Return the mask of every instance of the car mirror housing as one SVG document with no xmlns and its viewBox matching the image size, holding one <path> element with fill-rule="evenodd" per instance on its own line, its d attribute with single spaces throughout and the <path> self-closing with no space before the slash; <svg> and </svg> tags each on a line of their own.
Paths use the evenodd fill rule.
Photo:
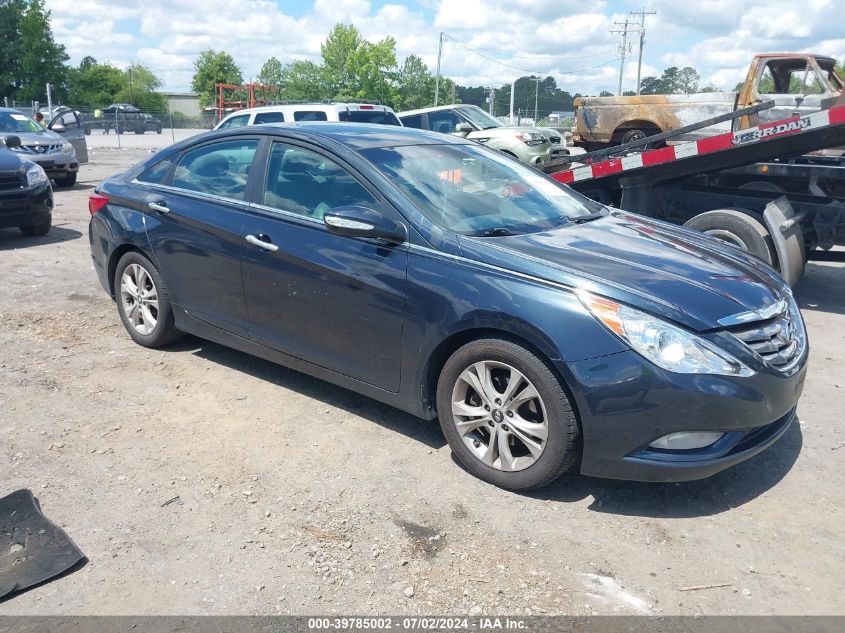
<svg viewBox="0 0 845 633">
<path fill-rule="evenodd" d="M 66 128 L 63 124 L 59 123 L 55 123 L 49 128 L 53 131 L 57 133 L 62 133 L 66 131 Z"/>
<path fill-rule="evenodd" d="M 14 135 L 10 135 L 5 137 L 4 142 L 6 147 L 10 149 L 16 148 L 21 146 L 21 141 L 20 137 Z"/>
<path fill-rule="evenodd" d="M 407 238 L 406 230 L 403 225 L 386 217 L 380 212 L 364 206 L 342 206 L 327 211 L 324 216 L 324 222 L 329 232 L 335 234 L 349 237 L 376 238 L 395 243 L 403 243 Z"/>
<path fill-rule="evenodd" d="M 469 124 L 465 122 L 462 122 L 455 125 L 455 134 L 466 135 L 474 131 L 473 127 Z"/>
</svg>

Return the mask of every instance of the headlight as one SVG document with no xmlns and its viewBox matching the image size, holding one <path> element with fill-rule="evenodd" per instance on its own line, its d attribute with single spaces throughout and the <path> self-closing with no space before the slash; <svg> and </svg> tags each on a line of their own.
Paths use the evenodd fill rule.
<svg viewBox="0 0 845 633">
<path fill-rule="evenodd" d="M 629 345 L 634 350 L 659 367 L 672 372 L 690 374 L 712 374 L 745 377 L 753 375 L 753 371 L 728 353 L 702 338 L 662 320 L 611 300 L 595 296 L 585 291 L 577 291 L 579 298 L 592 315 Z"/>
<path fill-rule="evenodd" d="M 530 146 L 538 145 L 542 144 L 546 142 L 546 138 L 542 135 L 538 133 L 532 132 L 522 132 L 517 134 L 517 138 L 518 138 L 525 143 Z"/>
<path fill-rule="evenodd" d="M 74 148 L 72 144 L 68 142 L 64 142 L 62 145 L 62 151 L 65 152 L 73 152 Z"/>
<path fill-rule="evenodd" d="M 40 183 L 47 182 L 48 178 L 43 168 L 39 165 L 34 165 L 27 170 L 27 180 L 28 186 L 33 186 Z"/>
</svg>

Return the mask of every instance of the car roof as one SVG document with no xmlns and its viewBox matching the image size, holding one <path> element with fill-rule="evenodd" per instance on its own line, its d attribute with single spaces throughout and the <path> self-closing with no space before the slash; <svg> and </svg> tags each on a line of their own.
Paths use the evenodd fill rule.
<svg viewBox="0 0 845 633">
<path fill-rule="evenodd" d="M 460 104 L 446 104 L 448 105 L 430 107 L 404 111 L 397 113 L 398 117 L 447 110 L 464 107 L 472 107 L 479 108 L 475 105 L 462 103 Z"/>
<path fill-rule="evenodd" d="M 298 123 L 277 123 L 219 130 L 209 133 L 221 138 L 228 136 L 259 133 L 275 133 L 284 132 L 286 136 L 303 140 L 329 140 L 354 150 L 413 145 L 440 144 L 470 145 L 474 143 L 463 138 L 425 130 L 378 124 L 342 122 L 300 122 Z"/>
<path fill-rule="evenodd" d="M 291 110 L 301 109 L 322 110 L 326 111 L 333 110 L 343 110 L 349 108 L 359 108 L 363 107 L 376 109 L 393 112 L 392 108 L 383 104 L 374 104 L 350 102 L 326 103 L 320 103 L 313 102 L 309 103 L 299 103 L 279 104 L 260 106 L 249 108 L 240 109 L 227 114 L 225 118 L 232 116 L 262 112 L 285 112 Z"/>
</svg>

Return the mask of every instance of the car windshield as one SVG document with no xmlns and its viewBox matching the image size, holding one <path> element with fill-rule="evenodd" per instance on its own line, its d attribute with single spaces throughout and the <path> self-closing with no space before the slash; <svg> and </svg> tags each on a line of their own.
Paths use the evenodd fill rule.
<svg viewBox="0 0 845 633">
<path fill-rule="evenodd" d="M 349 110 L 339 112 L 339 120 L 344 122 L 367 123 L 391 125 L 402 125 L 393 113 L 387 111 L 371 110 Z"/>
<path fill-rule="evenodd" d="M 476 126 L 483 130 L 499 127 L 502 127 L 502 123 L 478 107 L 463 107 L 458 109 L 460 114 Z"/>
<path fill-rule="evenodd" d="M 17 112 L 0 112 L 0 132 L 11 133 L 35 133 L 43 131 L 42 127 L 32 119 L 21 113 Z"/>
<path fill-rule="evenodd" d="M 474 145 L 421 145 L 366 149 L 361 153 L 407 195 L 427 218 L 446 229 L 459 234 L 492 237 L 541 231 L 569 223 L 588 221 L 606 214 L 605 207 L 582 196 L 529 167 L 487 148 Z"/>
</svg>

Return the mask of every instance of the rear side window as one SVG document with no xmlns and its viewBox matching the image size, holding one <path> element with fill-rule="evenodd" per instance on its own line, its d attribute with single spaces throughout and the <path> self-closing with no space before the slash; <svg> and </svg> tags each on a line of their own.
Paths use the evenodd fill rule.
<svg viewBox="0 0 845 633">
<path fill-rule="evenodd" d="M 263 112 L 255 114 L 254 124 L 256 125 L 266 123 L 275 123 L 284 122 L 284 114 L 281 112 Z"/>
<path fill-rule="evenodd" d="M 223 121 L 219 127 L 219 129 L 225 129 L 246 126 L 248 122 L 249 116 L 248 114 L 246 115 L 241 115 L 232 117 Z"/>
<path fill-rule="evenodd" d="M 402 122 L 404 126 L 419 129 L 423 129 L 423 124 L 422 115 L 410 115 L 402 118 Z"/>
<path fill-rule="evenodd" d="M 350 111 L 343 111 L 339 113 L 339 120 L 346 122 L 366 123 L 390 125 L 401 125 L 395 115 L 391 112 L 375 110 L 352 110 Z"/>
<path fill-rule="evenodd" d="M 210 144 L 185 152 L 178 161 L 174 173 L 173 186 L 183 189 L 219 196 L 236 200 L 244 200 L 248 176 L 258 144 L 258 139 L 244 139 L 240 140 L 229 140 Z"/>
<path fill-rule="evenodd" d="M 173 159 L 167 158 L 156 163 L 137 177 L 137 180 L 143 182 L 153 184 L 163 184 L 168 174 L 173 163 Z"/>
<path fill-rule="evenodd" d="M 298 111 L 294 113 L 294 121 L 327 121 L 328 119 L 326 113 L 322 111 Z"/>
</svg>

